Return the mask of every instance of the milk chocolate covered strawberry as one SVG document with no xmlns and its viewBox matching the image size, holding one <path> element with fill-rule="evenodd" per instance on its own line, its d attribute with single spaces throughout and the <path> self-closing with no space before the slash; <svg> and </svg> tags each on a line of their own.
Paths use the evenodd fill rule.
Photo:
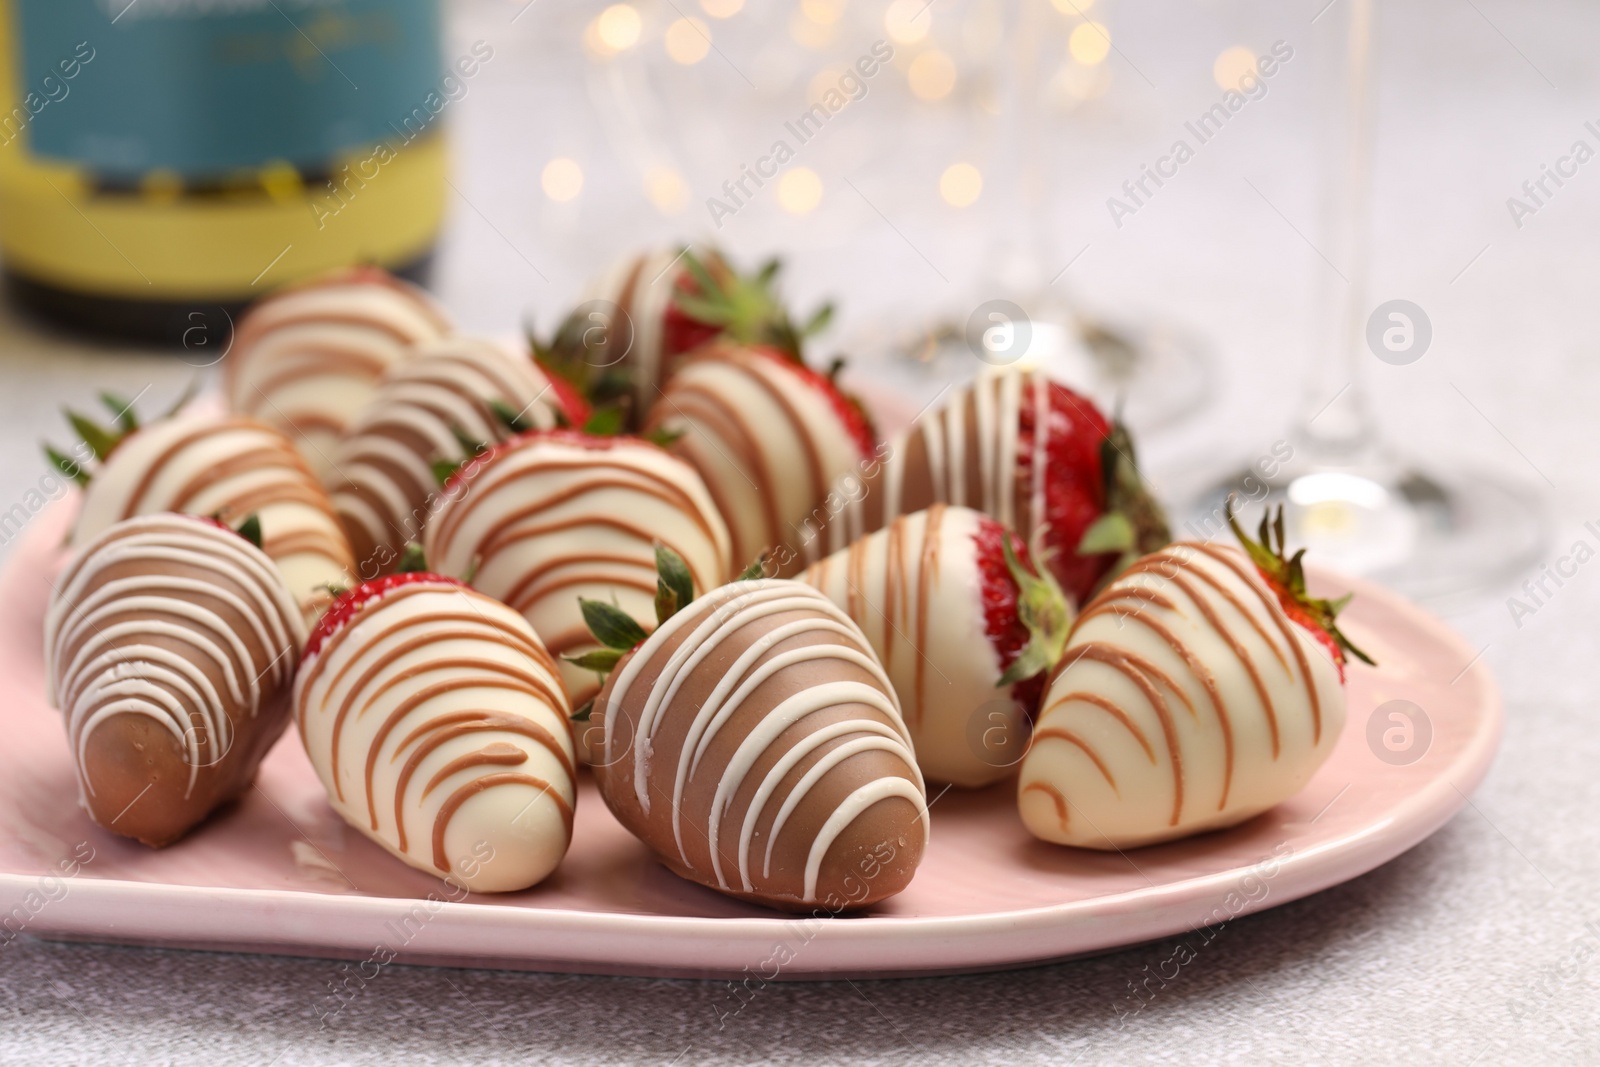
<svg viewBox="0 0 1600 1067">
<path fill-rule="evenodd" d="M 57 581 L 46 621 L 44 639 L 50 699 L 63 712 L 84 808 L 99 825 L 154 846 L 170 844 L 252 785 L 260 762 L 287 724 L 295 659 L 307 635 L 300 612 L 272 561 L 249 539 L 259 532 L 251 519 L 240 534 L 211 519 L 162 513 L 117 521 L 90 540 Z"/>
<path fill-rule="evenodd" d="M 617 818 L 677 874 L 720 892 L 788 910 L 836 912 L 870 904 L 900 891 L 910 880 L 925 850 L 929 826 L 924 787 L 892 689 L 860 628 L 820 592 L 802 583 L 779 580 L 736 581 L 693 600 L 687 569 L 667 555 L 662 568 L 659 623 L 652 632 L 606 602 L 585 602 L 586 615 L 612 653 L 608 663 L 589 663 L 611 672 L 593 707 L 591 732 L 598 735 L 596 772 L 603 797 Z"/>
</svg>

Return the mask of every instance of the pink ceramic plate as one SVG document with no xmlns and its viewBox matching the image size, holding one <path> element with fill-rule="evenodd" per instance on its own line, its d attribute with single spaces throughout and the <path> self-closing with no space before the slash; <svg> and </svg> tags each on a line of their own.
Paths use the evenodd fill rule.
<svg viewBox="0 0 1600 1067">
<path fill-rule="evenodd" d="M 727 899 L 670 875 L 615 822 L 587 780 L 581 789 L 573 848 L 555 877 L 530 892 L 451 901 L 446 886 L 391 859 L 334 815 L 293 733 L 275 747 L 248 797 L 175 846 L 157 852 L 101 831 L 81 812 L 61 721 L 44 699 L 40 627 L 71 508 L 58 505 L 39 514 L 0 578 L 0 686 L 6 723 L 0 753 L 0 943 L 18 930 L 53 937 L 342 957 L 640 975 L 815 977 L 907 975 L 991 969 L 1083 954 L 1148 940 L 1295 899 L 1358 876 L 1413 846 L 1451 818 L 1484 776 L 1500 736 L 1501 714 L 1490 674 L 1446 627 L 1386 590 L 1352 581 L 1357 597 L 1340 624 L 1382 667 L 1350 671 L 1350 721 L 1332 757 L 1298 797 L 1235 829 L 1122 855 L 1069 850 L 1036 842 L 1021 827 L 1009 782 L 979 793 L 948 792 L 935 801 L 931 849 L 909 890 L 863 916 L 799 920 Z M 1399 699 L 1426 712 L 1406 741 L 1405 723 L 1375 710 Z"/>
</svg>

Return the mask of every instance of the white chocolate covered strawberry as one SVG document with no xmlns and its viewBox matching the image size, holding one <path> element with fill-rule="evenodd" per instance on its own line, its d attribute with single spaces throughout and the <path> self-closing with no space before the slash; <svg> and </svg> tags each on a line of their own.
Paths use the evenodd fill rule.
<svg viewBox="0 0 1600 1067">
<path fill-rule="evenodd" d="M 536 884 L 557 867 L 570 842 L 575 796 L 573 747 L 568 720 L 570 709 L 555 663 L 526 621 L 505 606 L 444 576 L 422 572 L 391 574 L 341 594 L 309 638 L 294 686 L 295 714 L 300 737 L 336 811 L 351 825 L 408 864 L 478 892 L 514 891 Z"/>
<path fill-rule="evenodd" d="M 1333 619 L 1343 605 L 1307 595 L 1299 555 L 1283 557 L 1281 512 L 1276 524 L 1263 520 L 1260 543 L 1242 537 L 1246 550 L 1182 541 L 1141 559 L 1105 588 L 1081 613 L 1047 693 L 1019 781 L 1019 806 L 1027 829 L 1047 841 L 1104 849 L 1133 847 L 1236 824 L 1272 807 L 1300 790 L 1329 755 L 1345 722 L 1343 674 L 1346 653 L 1367 660 L 1339 631 Z"/>
<path fill-rule="evenodd" d="M 545 373 L 528 354 L 489 340 L 458 336 L 422 344 L 406 359 L 389 368 L 334 453 L 335 477 L 330 494 L 358 562 L 358 576 L 365 579 L 393 570 L 407 542 L 421 539 L 422 528 L 443 503 L 437 474 L 441 464 L 457 466 L 481 448 L 520 432 L 583 424 L 588 409 L 564 381 Z"/>
<path fill-rule="evenodd" d="M 1164 515 L 1140 482 L 1132 444 L 1125 430 L 1107 420 L 1092 402 L 1038 370 L 1012 366 L 990 370 L 951 394 L 887 446 L 887 459 L 863 468 L 859 484 L 841 485 L 836 496 L 844 503 L 840 513 L 818 512 L 797 534 L 805 564 L 844 547 L 902 515 L 940 503 L 974 507 L 1047 550 L 1046 563 L 1074 603 L 1083 603 L 1120 560 L 1157 549 L 1169 540 Z M 780 574 L 800 569 L 780 559 Z"/>
<path fill-rule="evenodd" d="M 564 321 L 541 355 L 597 406 L 616 404 L 624 411 L 626 425 L 636 425 L 675 373 L 681 357 L 717 339 L 774 347 L 798 362 L 802 338 L 827 326 L 833 309 L 825 304 L 800 328 L 794 326 L 775 289 L 780 261 L 768 260 L 755 274 L 741 274 L 720 251 L 673 247 L 629 256 L 611 266 L 589 291 L 589 298 Z"/>
<path fill-rule="evenodd" d="M 648 413 L 645 427 L 670 439 L 669 448 L 695 466 L 715 499 L 732 535 L 734 558 L 741 566 L 794 539 L 796 528 L 824 502 L 833 484 L 870 460 L 876 446 L 872 429 L 859 406 L 839 390 L 834 382 L 774 348 L 718 343 L 685 359 Z"/>
<path fill-rule="evenodd" d="M 697 588 L 713 588 L 727 579 L 731 568 L 728 532 L 701 480 L 690 466 L 654 444 L 632 437 L 598 437 L 566 429 L 516 436 L 463 465 L 444 488 L 445 504 L 425 529 L 426 557 L 439 572 L 470 579 L 473 587 L 500 600 L 525 616 L 557 657 L 594 647 L 579 607 L 579 597 L 615 601 L 626 612 L 644 614 L 650 610 L 656 590 L 655 542 L 664 543 L 687 561 Z M 563 662 L 563 677 L 575 704 L 590 698 L 599 686 L 593 673 Z"/>
<path fill-rule="evenodd" d="M 409 355 L 412 346 L 443 337 L 451 328 L 443 311 L 425 292 L 373 266 L 343 270 L 279 291 L 254 304 L 240 320 L 224 366 L 224 388 L 231 410 L 261 419 L 290 438 L 320 479 L 334 478 L 333 456 L 339 440 L 371 395 L 384 371 Z"/>
<path fill-rule="evenodd" d="M 807 569 L 799 579 L 822 590 L 862 628 L 893 683 L 914 742 L 918 764 L 929 779 L 971 788 L 989 784 L 1009 774 L 1027 749 L 1027 722 L 1037 710 L 1046 674 L 1060 656 L 1070 622 L 1066 600 L 1052 579 L 1035 573 L 1019 559 L 1027 552 L 999 523 L 970 508 L 936 505 L 904 517 Z"/>
<path fill-rule="evenodd" d="M 281 433 L 256 419 L 230 415 L 172 415 L 142 426 L 129 409 L 122 407 L 117 430 L 100 427 L 77 414 L 70 417 L 100 464 L 92 473 L 51 449 L 49 453 L 58 466 L 85 488 L 82 506 L 71 539 L 76 546 L 88 542 L 122 519 L 167 511 L 214 517 L 236 524 L 253 515 L 259 519 L 262 550 L 273 560 L 309 621 L 328 600 L 324 586 L 347 584 L 354 560 L 326 493 L 301 456 Z"/>
</svg>

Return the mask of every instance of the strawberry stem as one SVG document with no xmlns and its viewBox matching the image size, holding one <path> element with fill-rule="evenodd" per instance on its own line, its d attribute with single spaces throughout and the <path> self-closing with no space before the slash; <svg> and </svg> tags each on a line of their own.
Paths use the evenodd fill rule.
<svg viewBox="0 0 1600 1067">
<path fill-rule="evenodd" d="M 1297 607 L 1300 615 L 1332 638 L 1342 664 L 1344 656 L 1349 655 L 1369 665 L 1376 665 L 1371 657 L 1352 643 L 1336 625 L 1337 616 L 1350 602 L 1352 594 L 1333 600 L 1310 597 L 1303 567 L 1304 548 L 1297 549 L 1292 556 L 1287 556 L 1284 509 L 1282 505 L 1267 511 L 1258 528 L 1258 537 L 1253 541 L 1240 526 L 1234 513 L 1235 498 L 1231 494 L 1225 505 L 1226 520 L 1252 562 L 1285 603 Z"/>
<path fill-rule="evenodd" d="M 1100 445 L 1106 504 L 1106 512 L 1086 530 L 1077 548 L 1080 557 L 1115 552 L 1120 556 L 1101 580 L 1100 589 L 1140 557 L 1159 550 L 1171 542 L 1170 528 L 1163 509 L 1144 482 L 1139 470 L 1132 437 L 1123 422 L 1113 421 L 1109 432 Z"/>
</svg>

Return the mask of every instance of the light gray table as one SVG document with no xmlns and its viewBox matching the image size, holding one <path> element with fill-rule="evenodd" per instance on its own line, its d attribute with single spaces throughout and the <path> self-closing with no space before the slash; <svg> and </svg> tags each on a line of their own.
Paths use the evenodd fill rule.
<svg viewBox="0 0 1600 1067">
<path fill-rule="evenodd" d="M 1594 699 L 1600 688 L 1600 568 L 1586 567 L 1518 628 L 1500 591 L 1449 615 L 1495 671 L 1507 699 L 1504 751 L 1472 805 L 1433 838 L 1387 866 L 1343 886 L 1235 923 L 1136 1016 L 1118 1017 L 1130 984 L 1171 951 L 1160 942 L 1089 960 L 1002 974 L 914 981 L 804 984 L 769 988 L 723 1030 L 716 1025 L 722 985 L 390 967 L 324 1031 L 314 1011 L 338 966 L 328 962 L 18 941 L 0 951 L 0 1059 L 7 1062 L 380 1063 L 854 1062 L 1045 1063 L 1331 1062 L 1498 1063 L 1600 1062 L 1600 739 Z M 1508 0 L 1421 1 L 1385 7 L 1374 300 L 1394 295 L 1420 302 L 1435 322 L 1434 352 L 1410 368 L 1369 367 L 1383 423 L 1407 447 L 1444 462 L 1488 464 L 1540 487 L 1553 510 L 1555 544 L 1594 539 L 1582 523 L 1600 516 L 1594 413 L 1599 409 L 1600 163 L 1589 164 L 1519 230 L 1504 203 L 1600 116 L 1600 77 L 1592 54 L 1600 12 L 1576 0 L 1517 6 Z M 1107 107 L 1074 120 L 1051 233 L 1066 258 L 1088 244 L 1069 281 L 1091 304 L 1129 313 L 1153 309 L 1210 339 L 1220 362 L 1219 395 L 1205 417 L 1146 446 L 1158 478 L 1199 454 L 1222 461 L 1273 439 L 1296 392 L 1309 289 L 1322 265 L 1295 230 L 1313 215 L 1312 173 L 1303 157 L 1304 87 L 1290 79 L 1120 231 L 1109 225 L 1103 201 L 1210 98 L 1210 59 L 1227 44 L 1312 39 L 1319 1 L 1272 4 L 1212 0 L 1174 15 L 1171 5 L 1100 0 L 1119 39 Z M 511 23 L 518 4 L 473 0 L 455 8 L 451 47 L 492 39 L 498 52 L 455 115 L 460 168 L 440 287 L 469 328 L 507 331 L 526 307 L 546 322 L 604 257 L 637 242 L 710 231 L 695 206 L 678 218 L 651 213 L 597 127 L 572 54 L 573 14 L 539 6 Z M 946 213 L 911 196 L 891 202 L 894 230 L 849 194 L 843 175 L 870 193 L 887 174 L 938 170 L 947 159 L 908 140 L 839 174 L 817 157 L 829 193 L 816 213 L 802 221 L 752 209 L 717 235 L 738 250 L 794 249 L 793 292 L 842 295 L 855 321 L 960 307 L 984 216 Z M 4 318 L 0 324 L 0 503 L 16 500 L 41 472 L 36 439 L 63 435 L 55 403 L 86 404 L 97 386 L 164 401 L 188 374 L 168 357 L 92 349 Z M 538 199 L 537 168 L 558 151 L 584 162 L 591 186 L 576 203 L 559 209 Z M 735 94 L 727 72 L 706 61 L 708 86 Z M 757 143 L 706 163 L 716 172 Z M 766 70 L 767 60 L 741 52 L 729 58 Z"/>
</svg>

